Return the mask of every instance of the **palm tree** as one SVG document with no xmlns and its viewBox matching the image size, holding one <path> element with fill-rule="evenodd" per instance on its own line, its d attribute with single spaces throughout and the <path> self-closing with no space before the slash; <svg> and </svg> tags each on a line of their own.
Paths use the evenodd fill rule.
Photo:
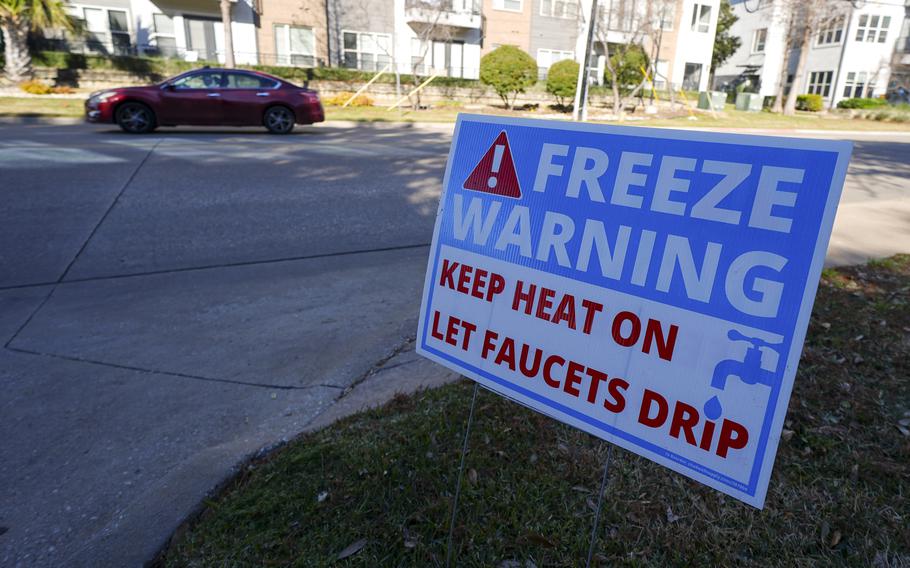
<svg viewBox="0 0 910 568">
<path fill-rule="evenodd" d="M 72 29 L 72 23 L 66 13 L 61 0 L 0 0 L 0 31 L 3 35 L 5 59 L 4 73 L 8 79 L 17 82 L 29 77 L 32 73 L 31 58 L 28 48 L 27 40 L 29 31 L 52 27 Z"/>
</svg>

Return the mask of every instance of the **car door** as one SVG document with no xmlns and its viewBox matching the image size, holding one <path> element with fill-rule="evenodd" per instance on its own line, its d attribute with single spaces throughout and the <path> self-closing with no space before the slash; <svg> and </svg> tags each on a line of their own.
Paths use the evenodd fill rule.
<svg viewBox="0 0 910 568">
<path fill-rule="evenodd" d="M 215 125 L 222 124 L 223 119 L 222 98 L 222 83 L 224 79 L 224 72 L 215 70 L 206 70 L 182 76 L 165 86 L 161 98 L 162 104 L 159 110 L 160 120 L 163 124 L 184 125 Z"/>
<path fill-rule="evenodd" d="M 265 109 L 276 99 L 276 88 L 280 85 L 275 80 L 255 74 L 238 71 L 228 71 L 226 75 L 225 87 L 222 92 L 222 100 L 225 123 L 233 125 L 261 125 Z"/>
</svg>

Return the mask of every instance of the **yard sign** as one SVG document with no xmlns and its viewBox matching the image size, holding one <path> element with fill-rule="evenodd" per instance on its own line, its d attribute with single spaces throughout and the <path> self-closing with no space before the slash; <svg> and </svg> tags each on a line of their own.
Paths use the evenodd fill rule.
<svg viewBox="0 0 910 568">
<path fill-rule="evenodd" d="M 461 115 L 455 127 L 425 280 L 418 334 L 418 352 L 509 398 L 625 448 L 759 508 L 763 503 L 851 150 L 849 142 L 779 138 Z"/>
</svg>

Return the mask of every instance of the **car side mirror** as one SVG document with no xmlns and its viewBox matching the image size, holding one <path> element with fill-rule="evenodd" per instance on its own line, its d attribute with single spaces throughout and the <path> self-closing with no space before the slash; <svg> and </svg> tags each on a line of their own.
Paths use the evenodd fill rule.
<svg viewBox="0 0 910 568">
<path fill-rule="evenodd" d="M 168 91 L 172 91 L 176 90 L 176 86 L 172 83 L 169 83 L 164 86 L 164 89 Z"/>
</svg>

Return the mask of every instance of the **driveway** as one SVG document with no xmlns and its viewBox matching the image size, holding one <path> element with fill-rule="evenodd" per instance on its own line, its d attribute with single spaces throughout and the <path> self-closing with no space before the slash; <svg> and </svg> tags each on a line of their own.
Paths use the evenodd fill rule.
<svg viewBox="0 0 910 568">
<path fill-rule="evenodd" d="M 384 400 L 392 391 L 453 377 L 413 355 L 410 340 L 415 330 L 420 290 L 450 135 L 446 129 L 306 127 L 290 137 L 272 137 L 249 130 L 166 130 L 149 137 L 128 137 L 108 127 L 0 125 L 0 345 L 0 537 L 0 566 L 138 566 L 152 557 L 176 526 L 243 458 L 370 401 Z M 910 136 L 865 136 L 858 139 L 829 257 L 833 264 L 910 250 Z"/>
</svg>

